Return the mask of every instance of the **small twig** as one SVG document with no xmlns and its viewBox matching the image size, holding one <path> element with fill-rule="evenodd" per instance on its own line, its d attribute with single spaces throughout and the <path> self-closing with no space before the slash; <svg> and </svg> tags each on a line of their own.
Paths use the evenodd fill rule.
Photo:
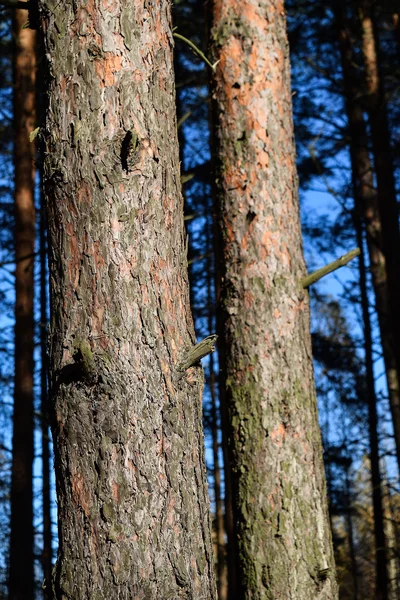
<svg viewBox="0 0 400 600">
<path fill-rule="evenodd" d="M 216 71 L 216 67 L 219 61 L 218 61 L 213 65 L 202 51 L 191 41 L 185 37 L 180 34 L 173 32 L 174 37 L 183 41 L 192 48 L 192 49 L 213 71 L 214 72 Z"/>
<path fill-rule="evenodd" d="M 196 174 L 192 173 L 181 174 L 181 185 L 183 185 L 191 180 L 196 176 L 194 175 Z"/>
<path fill-rule="evenodd" d="M 184 216 L 184 221 L 187 221 L 192 220 L 200 216 L 200 213 L 193 213 Z"/>
<path fill-rule="evenodd" d="M 316 282 L 328 274 L 346 265 L 357 256 L 360 254 L 360 250 L 361 249 L 357 248 L 352 250 L 343 256 L 321 268 L 308 275 L 300 281 L 302 287 L 305 288 Z"/>
<path fill-rule="evenodd" d="M 187 119 L 192 115 L 192 111 L 188 111 L 178 120 L 177 125 L 177 129 L 179 130 L 180 128 Z"/>
<path fill-rule="evenodd" d="M 186 352 L 177 366 L 177 371 L 183 372 L 192 366 L 198 363 L 202 358 L 215 351 L 216 347 L 215 345 L 218 338 L 218 336 L 214 334 L 207 337 L 199 343 L 194 346 Z"/>
<path fill-rule="evenodd" d="M 212 255 L 212 253 L 204 253 L 206 254 L 199 255 L 189 260 L 188 261 L 188 266 L 196 262 L 198 262 Z"/>
</svg>

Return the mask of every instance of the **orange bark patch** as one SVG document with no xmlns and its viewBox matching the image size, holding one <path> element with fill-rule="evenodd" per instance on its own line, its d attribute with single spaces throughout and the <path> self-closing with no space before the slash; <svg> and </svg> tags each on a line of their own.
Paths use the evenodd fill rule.
<svg viewBox="0 0 400 600">
<path fill-rule="evenodd" d="M 118 483 L 114 482 L 112 484 L 112 494 L 114 501 L 118 503 L 120 498 L 119 489 L 120 487 Z"/>
<path fill-rule="evenodd" d="M 71 282 L 74 290 L 76 290 L 78 286 L 79 280 L 80 253 L 79 244 L 76 236 L 74 230 L 72 223 L 68 222 L 65 227 L 66 228 L 66 232 L 69 237 L 69 244 L 70 256 L 67 265 L 67 271 L 69 279 Z"/>
<path fill-rule="evenodd" d="M 77 191 L 77 199 L 80 203 L 86 201 L 87 205 L 88 204 L 90 203 L 91 195 L 91 191 L 90 187 L 88 183 L 84 181 L 83 180 L 80 186 Z"/>
<path fill-rule="evenodd" d="M 254 296 L 252 292 L 250 291 L 245 291 L 244 296 L 244 304 L 245 308 L 250 309 L 252 306 L 254 302 Z"/>
<path fill-rule="evenodd" d="M 95 68 L 98 75 L 100 79 L 104 84 L 105 87 L 112 87 L 115 83 L 115 79 L 114 74 L 120 71 L 122 66 L 122 57 L 110 53 L 106 53 L 103 61 L 96 60 L 95 64 Z"/>
<path fill-rule="evenodd" d="M 172 223 L 172 216 L 171 209 L 172 209 L 170 200 L 169 200 L 168 196 L 165 195 L 163 201 L 163 205 L 165 220 L 165 224 L 168 231 L 171 227 Z"/>
<path fill-rule="evenodd" d="M 256 9 L 257 3 L 251 2 L 247 2 L 242 4 L 240 8 L 243 15 L 245 15 L 247 21 L 253 25 L 251 26 L 262 29 L 266 29 L 267 23 L 265 16 L 259 13 Z"/>
<path fill-rule="evenodd" d="M 242 56 L 243 52 L 241 42 L 236 38 L 231 38 L 224 48 L 223 52 L 221 59 L 221 66 L 223 74 L 228 73 L 230 79 L 234 80 L 233 82 L 234 84 L 241 74 Z"/>
<path fill-rule="evenodd" d="M 102 333 L 102 328 L 104 317 L 105 310 L 104 306 L 96 306 L 93 312 L 92 325 L 92 332 L 98 335 Z"/>
<path fill-rule="evenodd" d="M 277 446 L 281 447 L 283 444 L 286 435 L 286 431 L 285 427 L 282 422 L 278 427 L 271 431 L 270 436 L 271 439 Z"/>
<path fill-rule="evenodd" d="M 71 476 L 71 484 L 73 496 L 74 500 L 79 507 L 84 511 L 86 517 L 89 517 L 92 504 L 89 491 L 86 487 L 85 483 L 85 479 L 81 473 L 77 473 Z"/>
<path fill-rule="evenodd" d="M 97 269 L 104 267 L 105 263 L 104 259 L 101 253 L 101 245 L 99 240 L 95 242 L 94 243 L 94 249 L 93 254 L 95 262 L 96 268 Z"/>
</svg>

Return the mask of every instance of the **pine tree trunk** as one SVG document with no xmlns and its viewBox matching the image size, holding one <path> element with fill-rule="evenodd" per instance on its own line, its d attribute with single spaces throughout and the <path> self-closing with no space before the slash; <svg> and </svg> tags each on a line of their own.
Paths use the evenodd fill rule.
<svg viewBox="0 0 400 600">
<path fill-rule="evenodd" d="M 353 600 L 358 600 L 359 597 L 358 592 L 358 571 L 357 558 L 354 537 L 352 511 L 351 490 L 351 485 L 349 473 L 349 469 L 346 467 L 345 478 L 345 483 L 346 487 L 345 489 L 346 523 L 347 530 L 349 541 L 349 546 L 351 570 L 351 574 L 353 586 Z"/>
<path fill-rule="evenodd" d="M 378 48 L 373 11 L 373 0 L 359 0 L 359 8 L 364 66 L 366 101 L 368 112 L 377 185 L 379 211 L 382 227 L 382 247 L 386 262 L 387 280 L 396 362 L 398 375 L 400 372 L 400 276 L 400 247 L 399 216 L 397 203 L 392 155 L 386 102 L 383 84 L 379 71 Z"/>
<path fill-rule="evenodd" d="M 217 549 L 217 582 L 218 600 L 227 600 L 228 594 L 228 587 L 224 518 L 222 505 L 221 486 L 221 472 L 219 454 L 220 445 L 219 440 L 220 431 L 218 419 L 217 394 L 213 355 L 211 353 L 209 361 L 209 386 L 211 405 L 211 422 L 213 457 L 214 497 L 215 505 L 215 533 Z M 207 262 L 208 270 L 207 290 L 208 308 L 208 329 L 210 333 L 215 330 L 213 325 L 214 321 L 211 307 L 214 306 L 212 284 L 213 270 L 211 257 L 214 255 L 212 245 L 212 239 L 213 219 L 211 219 L 211 223 L 207 224 L 207 251 L 210 257 Z"/>
<path fill-rule="evenodd" d="M 211 97 L 211 105 L 209 110 L 210 156 L 212 179 L 211 183 L 213 228 L 214 277 L 216 312 L 216 330 L 219 336 L 218 351 L 218 363 L 219 367 L 218 384 L 219 412 L 220 416 L 224 475 L 224 496 L 226 545 L 227 593 L 228 600 L 235 600 L 235 596 L 238 585 L 237 581 L 234 522 L 232 500 L 231 468 L 229 462 L 228 439 L 228 415 L 225 382 L 225 358 L 226 352 L 225 348 L 224 319 L 221 309 L 221 271 L 223 263 L 223 247 L 222 234 L 218 222 L 218 205 L 217 166 L 218 162 L 217 151 L 217 138 L 216 125 L 218 118 L 215 98 L 213 98 L 213 82 L 209 79 L 209 93 Z M 213 3 L 205 2 L 206 37 L 212 43 L 211 33 L 213 21 Z"/>
<path fill-rule="evenodd" d="M 35 125 L 35 79 L 36 73 L 35 32 L 25 27 L 27 21 L 27 11 L 15 10 L 13 17 L 14 55 L 14 85 L 13 106 L 14 110 L 15 226 L 15 256 L 16 262 L 15 283 L 16 287 L 15 308 L 15 368 L 11 497 L 10 571 L 9 578 L 9 600 L 29 600 L 34 598 L 33 509 L 33 492 L 32 469 L 34 452 L 33 383 L 34 320 L 33 316 L 35 219 L 34 194 L 34 146 L 28 138 Z"/>
<path fill-rule="evenodd" d="M 310 342 L 308 297 L 298 284 L 305 271 L 301 240 L 292 120 L 288 47 L 283 6 L 278 2 L 248 0 L 238 3 L 231 0 L 214 0 L 214 61 L 218 60 L 214 93 L 217 105 L 220 170 L 217 174 L 220 187 L 219 220 L 223 241 L 223 265 L 221 297 L 225 323 L 225 374 L 237 549 L 236 554 L 239 585 L 235 598 L 280 598 L 300 600 L 337 598 L 337 588 L 327 505 L 321 441 L 317 415 Z"/>
<path fill-rule="evenodd" d="M 211 408 L 212 430 L 213 464 L 214 493 L 215 509 L 215 532 L 217 551 L 217 588 L 219 600 L 226 600 L 228 591 L 227 572 L 226 561 L 224 517 L 222 508 L 221 489 L 221 473 L 219 457 L 219 442 L 218 438 L 219 434 L 216 400 L 216 384 L 212 354 L 210 357 L 210 386 Z"/>
<path fill-rule="evenodd" d="M 50 80 L 45 132 L 44 186 L 48 210 L 51 293 L 50 379 L 59 519 L 59 553 L 53 581 L 54 597 L 65 600 L 131 598 L 165 599 L 170 598 L 215 599 L 215 589 L 201 418 L 202 369 L 196 366 L 182 373 L 176 367 L 185 350 L 195 343 L 189 300 L 176 124 L 170 14 L 168 1 L 97 4 L 68 0 L 62 3 L 41 2 Z"/>
<path fill-rule="evenodd" d="M 391 410 L 398 464 L 400 470 L 400 391 L 393 334 L 394 330 L 390 316 L 390 307 L 385 258 L 382 249 L 382 226 L 379 211 L 378 200 L 373 179 L 373 171 L 368 148 L 368 136 L 362 108 L 358 100 L 360 94 L 350 33 L 346 16 L 346 3 L 337 1 L 336 8 L 336 25 L 341 56 L 347 115 L 349 125 L 351 162 L 353 174 L 353 184 L 359 215 L 365 225 L 373 286 L 375 295 L 387 382 L 390 406 Z"/>
<path fill-rule="evenodd" d="M 221 281 L 222 247 L 221 234 L 217 221 L 217 191 L 215 183 L 216 167 L 216 156 L 215 115 L 211 113 L 210 118 L 211 159 L 213 178 L 212 188 L 213 206 L 214 238 L 215 272 L 215 299 L 217 308 L 216 321 L 216 329 L 219 337 L 218 352 L 218 358 L 219 372 L 218 376 L 219 408 L 221 423 L 222 446 L 224 471 L 224 494 L 226 545 L 226 559 L 228 586 L 228 599 L 234 600 L 237 588 L 237 578 L 235 548 L 235 540 L 231 475 L 230 461 L 228 448 L 229 422 L 225 384 L 225 354 L 226 356 L 223 316 L 221 310 Z"/>
<path fill-rule="evenodd" d="M 382 494 L 382 480 L 380 471 L 379 454 L 378 422 L 377 403 L 373 370 L 372 335 L 369 311 L 367 289 L 366 273 L 361 225 L 356 213 L 356 222 L 357 244 L 361 251 L 359 259 L 361 303 L 364 333 L 365 364 L 366 374 L 366 398 L 368 406 L 369 443 L 370 449 L 371 473 L 372 497 L 374 524 L 375 558 L 375 573 L 376 577 L 375 596 L 376 600 L 388 600 L 388 583 L 386 543 L 384 529 L 384 520 Z"/>
<path fill-rule="evenodd" d="M 397 45 L 397 55 L 400 62 L 400 13 L 395 11 L 392 15 L 393 30 L 395 39 L 396 47 Z"/>
</svg>

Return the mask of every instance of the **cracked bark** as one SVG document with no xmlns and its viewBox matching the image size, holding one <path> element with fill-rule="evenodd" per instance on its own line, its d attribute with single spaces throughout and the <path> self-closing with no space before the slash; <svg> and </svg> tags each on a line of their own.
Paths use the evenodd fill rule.
<svg viewBox="0 0 400 600">
<path fill-rule="evenodd" d="M 52 584 L 54 597 L 66 599 L 215 598 L 215 589 L 201 418 L 202 370 L 196 366 L 177 379 L 175 369 L 181 350 L 195 343 L 189 300 L 176 124 L 169 1 L 129 2 L 67 1 L 63 3 L 40 2 L 48 69 L 48 104 L 43 135 L 45 147 L 44 187 L 48 210 L 51 295 L 50 378 L 59 519 L 59 553 Z M 124 169 L 122 151 L 128 132 L 135 144 Z"/>
</svg>

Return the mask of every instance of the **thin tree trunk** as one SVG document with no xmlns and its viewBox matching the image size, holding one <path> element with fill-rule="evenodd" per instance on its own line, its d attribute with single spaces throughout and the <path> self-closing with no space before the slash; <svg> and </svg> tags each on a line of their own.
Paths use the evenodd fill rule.
<svg viewBox="0 0 400 600">
<path fill-rule="evenodd" d="M 366 272 L 363 245 L 363 240 L 359 210 L 356 182 L 353 180 L 355 200 L 355 224 L 357 239 L 357 244 L 361 251 L 359 259 L 360 284 L 361 302 L 364 333 L 365 362 L 366 374 L 366 391 L 368 407 L 368 414 L 371 472 L 372 494 L 374 521 L 375 563 L 376 583 L 375 596 L 376 600 L 388 600 L 388 592 L 387 555 L 384 528 L 384 520 L 382 496 L 382 482 L 380 470 L 379 459 L 378 423 L 377 404 L 373 368 L 372 335 L 368 303 Z"/>
<path fill-rule="evenodd" d="M 393 13 L 392 18 L 393 28 L 398 55 L 399 61 L 400 59 L 400 14 L 398 13 Z"/>
<path fill-rule="evenodd" d="M 347 528 L 349 539 L 350 561 L 351 561 L 352 573 L 351 573 L 353 584 L 353 600 L 358 600 L 358 577 L 357 558 L 355 549 L 353 527 L 353 523 L 351 511 L 351 502 L 349 501 L 347 505 L 346 520 Z M 346 474 L 346 493 L 349 496 L 350 483 L 347 471 Z"/>
<path fill-rule="evenodd" d="M 209 89 L 211 100 L 209 115 L 210 143 L 210 158 L 212 174 L 211 190 L 213 202 L 213 235 L 215 263 L 215 292 L 216 314 L 216 330 L 219 337 L 218 348 L 218 360 L 219 368 L 218 379 L 219 403 L 221 424 L 222 446 L 224 470 L 224 493 L 226 545 L 226 559 L 228 583 L 228 600 L 235 600 L 236 591 L 238 587 L 235 550 L 235 539 L 231 474 L 231 470 L 228 446 L 229 425 L 225 383 L 225 359 L 226 353 L 225 346 L 226 342 L 225 338 L 223 309 L 221 301 L 221 292 L 223 256 L 223 245 L 221 232 L 218 222 L 218 207 L 217 172 L 217 134 L 216 130 L 218 118 L 218 112 L 211 83 Z M 213 3 L 205 3 L 207 39 L 212 41 L 211 32 L 213 17 Z"/>
<path fill-rule="evenodd" d="M 389 585 L 388 584 L 389 591 L 388 596 L 389 600 L 398 600 L 400 591 L 399 586 L 399 577 L 400 573 L 399 568 L 398 552 L 396 530 L 396 512 L 393 511 L 390 489 L 387 480 L 387 474 L 383 463 L 382 470 L 383 470 L 382 477 L 383 502 L 384 518 L 385 532 L 387 543 L 388 567 L 387 565 Z"/>
<path fill-rule="evenodd" d="M 213 203 L 215 208 L 213 210 L 214 232 L 215 278 L 215 300 L 217 309 L 216 318 L 216 330 L 219 337 L 218 350 L 218 361 L 219 367 L 218 382 L 221 425 L 224 472 L 224 495 L 225 517 L 225 529 L 227 537 L 226 552 L 227 571 L 228 575 L 228 599 L 234 600 L 237 588 L 237 576 L 235 552 L 235 541 L 231 471 L 228 447 L 228 415 L 225 384 L 225 343 L 224 326 L 221 302 L 221 268 L 222 250 L 218 228 L 216 209 L 217 198 L 215 186 L 215 180 L 213 176 Z M 215 129 L 212 123 L 211 130 L 211 155 L 212 171 L 215 175 Z"/>
<path fill-rule="evenodd" d="M 15 366 L 11 503 L 10 565 L 9 582 L 9 600 L 28 600 L 34 598 L 33 509 L 33 491 L 32 470 L 34 451 L 33 439 L 34 431 L 33 406 L 33 371 L 34 329 L 33 307 L 34 285 L 33 275 L 35 231 L 34 182 L 34 146 L 28 138 L 35 125 L 35 77 L 36 71 L 35 48 L 35 32 L 25 27 L 27 20 L 27 12 L 16 9 L 13 16 L 14 58 L 14 92 L 13 96 L 15 140 L 14 145 L 15 189 L 15 254 L 16 264 L 15 283 L 16 287 L 15 310 Z"/>
<path fill-rule="evenodd" d="M 228 412 L 230 462 L 232 479 L 238 585 L 235 598 L 333 599 L 338 596 L 327 505 L 325 480 L 313 378 L 307 293 L 300 291 L 299 282 L 305 271 L 302 249 L 293 135 L 288 48 L 284 11 L 281 2 L 247 0 L 239 3 L 232 0 L 214 0 L 214 61 L 218 60 L 214 90 L 218 113 L 219 173 L 219 220 L 223 243 L 223 266 L 221 295 L 225 329 L 224 372 Z"/>
<path fill-rule="evenodd" d="M 221 485 L 218 432 L 219 432 L 216 401 L 216 386 L 213 357 L 211 354 L 209 367 L 210 371 L 210 393 L 212 405 L 212 429 L 213 451 L 213 472 L 214 482 L 216 537 L 217 543 L 217 588 L 219 600 L 226 600 L 228 596 L 228 582 L 227 577 L 226 554 L 224 516 L 222 507 L 221 490 Z"/>
<path fill-rule="evenodd" d="M 203 600 L 216 599 L 201 416 L 202 369 L 196 366 L 180 373 L 176 366 L 195 340 L 190 310 L 176 123 L 169 1 L 133 1 L 128 5 L 67 0 L 63 3 L 41 2 L 50 80 L 45 130 L 44 186 L 48 209 L 51 297 L 50 356 L 49 372 L 59 517 L 59 550 L 53 583 L 55 598 L 83 600 L 95 598 L 145 599 L 188 598 Z"/>
<path fill-rule="evenodd" d="M 209 364 L 209 386 L 211 401 L 211 420 L 213 456 L 213 469 L 214 485 L 215 507 L 215 523 L 217 546 L 217 582 L 218 600 L 227 600 L 228 594 L 228 587 L 224 518 L 221 494 L 221 473 L 219 455 L 219 430 L 216 387 L 216 380 L 214 368 L 214 359 L 211 353 Z M 216 257 L 212 247 L 213 218 L 207 225 L 207 251 L 209 255 L 208 264 L 208 278 L 207 287 L 208 309 L 208 328 L 211 334 L 214 330 L 213 325 L 214 321 L 211 307 L 214 306 L 211 279 L 213 276 L 212 256 Z"/>
<path fill-rule="evenodd" d="M 46 263 L 47 256 L 46 245 L 46 229 L 45 210 L 42 198 L 40 216 L 40 314 L 41 312 L 40 325 L 41 371 L 40 378 L 41 400 L 41 427 L 42 449 L 42 507 L 43 529 L 43 540 L 42 561 L 43 575 L 45 583 L 43 589 L 44 600 L 50 600 L 51 596 L 52 546 L 51 515 L 50 478 L 51 467 L 50 462 L 49 417 L 49 410 L 47 380 L 47 290 Z"/>
<path fill-rule="evenodd" d="M 400 374 L 400 276 L 400 247 L 399 218 L 396 194 L 386 101 L 384 93 L 383 83 L 379 72 L 378 49 L 373 11 L 372 0 L 359 0 L 361 32 L 367 107 L 371 132 L 372 146 L 377 184 L 378 201 L 382 230 L 382 249 L 385 256 L 390 309 L 397 369 Z"/>
<path fill-rule="evenodd" d="M 347 116 L 349 125 L 351 162 L 353 173 L 354 187 L 360 212 L 360 216 L 365 224 L 371 272 L 378 316 L 391 412 L 393 424 L 398 465 L 400 470 L 400 390 L 398 377 L 392 321 L 390 317 L 390 307 L 385 258 L 382 249 L 382 226 L 379 211 L 378 200 L 373 179 L 373 171 L 368 148 L 368 137 L 362 108 L 358 100 L 360 93 L 359 83 L 356 71 L 350 32 L 346 15 L 346 4 L 341 1 L 336 3 L 336 23 L 339 46 L 341 56 Z"/>
<path fill-rule="evenodd" d="M 351 482 L 349 474 L 349 466 L 346 466 L 345 471 L 345 486 L 346 484 L 345 492 L 346 514 L 346 521 L 349 543 L 351 570 L 351 574 L 353 585 L 353 600 L 358 600 L 359 596 L 358 591 L 358 570 L 357 557 L 354 539 L 352 511 L 353 510 L 352 505 Z M 343 423 L 343 428 L 346 432 L 346 423 Z M 347 443 L 346 438 L 343 443 Z"/>
</svg>

